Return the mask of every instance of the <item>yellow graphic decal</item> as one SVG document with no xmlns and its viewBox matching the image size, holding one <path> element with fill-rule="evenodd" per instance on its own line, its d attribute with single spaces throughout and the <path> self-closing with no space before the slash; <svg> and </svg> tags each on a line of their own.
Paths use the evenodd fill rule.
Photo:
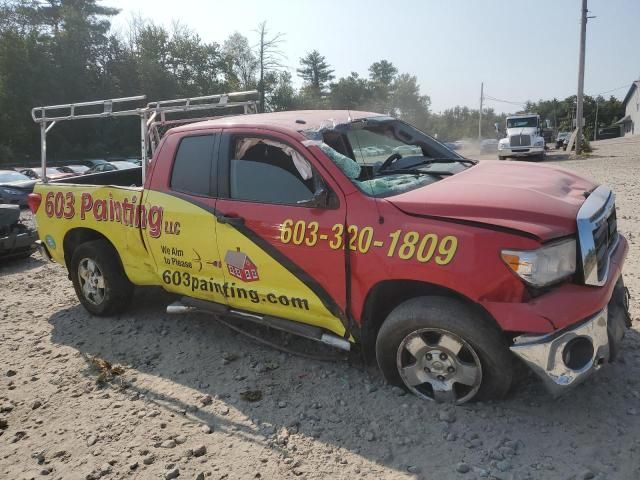
<svg viewBox="0 0 640 480">
<path fill-rule="evenodd" d="M 403 260 L 410 260 L 414 259 L 421 263 L 427 263 L 433 260 L 438 265 L 447 265 L 454 259 L 458 245 L 458 238 L 449 234 L 441 238 L 435 233 L 421 234 L 415 231 L 404 232 L 399 230 L 389 233 L 387 241 L 376 239 L 374 228 L 370 226 L 359 227 L 355 225 L 347 225 L 347 241 L 349 249 L 364 254 L 368 253 L 372 248 L 387 248 L 387 257 L 397 257 Z M 319 225 L 315 221 L 307 223 L 303 220 L 285 219 L 280 226 L 280 240 L 283 244 L 306 245 L 313 248 L 319 241 L 326 241 L 331 249 L 339 249 L 344 248 L 344 225 L 336 224 L 331 227 L 332 235 L 318 235 Z"/>
<path fill-rule="evenodd" d="M 259 304 L 262 302 L 294 309 L 304 310 L 309 311 L 309 299 L 270 292 L 260 292 L 254 288 L 248 288 L 237 286 L 233 283 L 229 284 L 228 282 L 221 283 L 216 281 L 211 277 L 207 278 L 201 276 L 197 276 L 185 271 L 181 272 L 179 271 L 165 270 L 162 275 L 163 282 L 169 286 L 184 288 L 188 289 L 193 295 L 197 292 L 203 292 L 216 293 L 223 296 L 229 300 L 246 300 L 254 304 Z"/>
</svg>

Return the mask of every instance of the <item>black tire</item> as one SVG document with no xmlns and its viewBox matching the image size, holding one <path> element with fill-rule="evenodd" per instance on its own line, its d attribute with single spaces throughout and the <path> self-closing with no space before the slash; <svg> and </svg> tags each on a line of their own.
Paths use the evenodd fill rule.
<svg viewBox="0 0 640 480">
<path fill-rule="evenodd" d="M 479 373 L 480 378 L 469 392 L 465 393 L 466 385 L 461 385 L 454 382 L 451 389 L 455 391 L 455 398 L 446 399 L 458 403 L 476 400 L 493 400 L 502 398 L 508 393 L 513 377 L 513 359 L 507 340 L 501 331 L 465 304 L 457 300 L 445 297 L 431 296 L 413 298 L 397 306 L 389 315 L 383 324 L 377 336 L 376 347 L 377 362 L 387 382 L 402 387 L 423 398 L 433 400 L 436 395 L 430 381 L 413 387 L 405 383 L 400 373 L 398 364 L 404 356 L 411 355 L 401 347 L 406 339 L 418 335 L 432 348 L 432 344 L 428 335 L 438 335 L 445 331 L 450 337 L 456 337 L 464 343 L 458 356 L 466 355 L 463 365 L 468 365 L 467 360 L 470 356 L 469 348 L 475 352 L 474 359 L 479 361 L 480 366 Z M 415 363 L 404 367 L 416 365 L 421 361 L 416 357 Z M 429 376 L 434 375 L 429 368 Z"/>
<path fill-rule="evenodd" d="M 502 156 L 498 156 L 498 159 L 500 160 L 504 160 L 508 157 Z"/>
<path fill-rule="evenodd" d="M 91 313 L 98 316 L 107 316 L 123 312 L 129 306 L 133 293 L 133 285 L 125 275 L 119 256 L 113 246 L 107 240 L 94 240 L 80 245 L 73 253 L 70 266 L 70 275 L 78 298 L 84 307 Z M 86 294 L 82 286 L 89 280 L 81 279 L 80 270 L 81 263 L 86 266 L 88 262 L 94 262 L 102 278 L 102 287 L 95 286 L 95 295 Z"/>
</svg>

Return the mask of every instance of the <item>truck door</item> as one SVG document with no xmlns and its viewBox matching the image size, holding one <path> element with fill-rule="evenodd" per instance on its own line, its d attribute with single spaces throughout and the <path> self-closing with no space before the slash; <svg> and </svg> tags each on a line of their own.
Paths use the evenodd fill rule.
<svg viewBox="0 0 640 480">
<path fill-rule="evenodd" d="M 218 133 L 189 132 L 189 134 L 173 134 L 167 140 L 155 161 L 150 186 L 146 191 L 143 208 L 147 221 L 143 229 L 145 242 L 153 257 L 158 274 L 166 290 L 176 293 L 219 303 L 227 304 L 222 288 L 224 281 L 216 238 L 218 225 L 215 216 L 217 180 L 217 157 L 214 153 L 220 138 Z"/>
<path fill-rule="evenodd" d="M 219 197 L 216 207 L 218 217 L 217 238 L 225 279 L 225 291 L 228 303 L 234 309 L 293 320 L 321 327 L 340 335 L 345 333 L 346 282 L 344 252 L 344 230 L 346 202 L 337 186 L 320 167 L 306 149 L 284 136 L 245 132 L 234 130 L 222 133 L 219 157 Z"/>
</svg>

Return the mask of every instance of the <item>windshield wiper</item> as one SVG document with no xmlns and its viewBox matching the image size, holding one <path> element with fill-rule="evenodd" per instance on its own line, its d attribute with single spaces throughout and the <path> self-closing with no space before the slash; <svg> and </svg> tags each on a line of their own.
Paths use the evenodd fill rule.
<svg viewBox="0 0 640 480">
<path fill-rule="evenodd" d="M 444 157 L 442 158 L 430 158 L 415 164 L 410 165 L 404 168 L 410 169 L 419 166 L 427 165 L 437 163 L 444 163 L 442 164 L 451 163 L 459 163 L 471 165 L 475 165 L 478 161 L 468 159 L 460 158 L 461 159 Z"/>
<path fill-rule="evenodd" d="M 383 176 L 400 174 L 423 175 L 445 176 L 449 176 L 454 174 L 454 172 L 448 171 L 421 170 L 409 168 L 405 168 L 403 169 L 387 170 L 380 172 L 376 172 L 375 176 Z"/>
</svg>

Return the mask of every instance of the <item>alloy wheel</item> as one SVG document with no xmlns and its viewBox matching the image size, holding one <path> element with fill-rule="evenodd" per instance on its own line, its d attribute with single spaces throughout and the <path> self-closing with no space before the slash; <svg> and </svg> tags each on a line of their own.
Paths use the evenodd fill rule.
<svg viewBox="0 0 640 480">
<path fill-rule="evenodd" d="M 105 285 L 103 273 L 95 261 L 89 258 L 83 258 L 78 265 L 78 277 L 83 295 L 87 301 L 95 305 L 99 305 L 104 301 L 105 291 Z"/>
<path fill-rule="evenodd" d="M 413 332 L 406 336 L 399 345 L 396 359 L 398 371 L 407 388 L 419 397 L 440 402 L 462 404 L 472 399 L 480 388 L 482 377 L 482 367 L 478 356 L 474 349 L 463 339 L 451 332 L 445 330 L 432 328 L 424 328 Z"/>
</svg>

